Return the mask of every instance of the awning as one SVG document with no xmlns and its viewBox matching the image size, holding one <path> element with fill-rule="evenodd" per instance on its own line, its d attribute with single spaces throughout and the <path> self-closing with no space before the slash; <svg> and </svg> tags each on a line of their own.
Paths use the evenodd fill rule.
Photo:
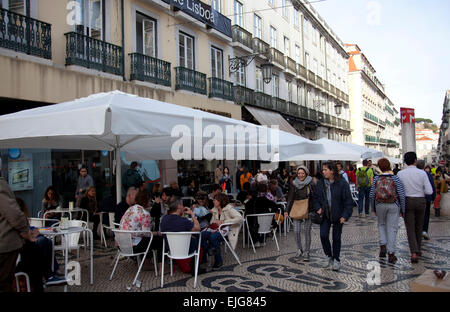
<svg viewBox="0 0 450 312">
<path fill-rule="evenodd" d="M 296 135 L 301 136 L 280 114 L 272 111 L 256 108 L 255 107 L 245 106 L 245 107 L 251 114 L 261 125 L 265 125 L 270 127 L 272 125 L 278 125 L 280 130 Z"/>
</svg>

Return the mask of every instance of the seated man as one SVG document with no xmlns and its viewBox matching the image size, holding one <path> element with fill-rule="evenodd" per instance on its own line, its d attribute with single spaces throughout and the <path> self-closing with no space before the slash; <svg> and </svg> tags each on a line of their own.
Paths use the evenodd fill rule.
<svg viewBox="0 0 450 312">
<path fill-rule="evenodd" d="M 160 232 L 200 232 L 200 226 L 194 212 L 190 208 L 184 207 L 181 200 L 175 200 L 170 203 L 169 207 L 168 214 L 162 218 L 160 225 Z M 192 234 L 189 249 L 190 254 L 194 252 L 198 249 L 198 237 Z M 191 257 L 191 272 L 193 275 L 195 267 L 195 257 Z M 191 216 L 192 221 L 186 218 L 181 217 L 183 213 Z M 166 242 L 166 246 L 168 246 L 167 241 Z"/>
<path fill-rule="evenodd" d="M 278 181 L 274 179 L 272 179 L 269 184 L 270 192 L 274 197 L 276 202 L 281 201 L 285 201 L 285 196 L 284 198 L 283 192 L 281 188 L 278 184 Z"/>
<path fill-rule="evenodd" d="M 208 208 L 210 209 L 214 208 L 214 203 L 213 201 L 216 195 L 220 193 L 222 193 L 222 189 L 219 184 L 214 184 L 212 187 L 211 193 L 210 193 L 208 197 L 209 197 Z"/>
<path fill-rule="evenodd" d="M 116 207 L 115 214 L 115 218 L 114 222 L 119 224 L 123 216 L 128 209 L 130 207 L 134 205 L 135 205 L 135 198 L 138 191 L 135 187 L 130 187 L 127 192 L 127 197 L 126 195 L 125 201 L 120 202 Z"/>
</svg>

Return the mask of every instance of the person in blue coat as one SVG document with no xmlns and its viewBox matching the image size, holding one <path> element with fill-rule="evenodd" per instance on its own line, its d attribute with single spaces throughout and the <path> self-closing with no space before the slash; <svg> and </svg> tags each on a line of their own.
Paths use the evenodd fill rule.
<svg viewBox="0 0 450 312">
<path fill-rule="evenodd" d="M 353 209 L 353 203 L 349 185 L 341 176 L 334 162 L 325 162 L 322 167 L 323 178 L 318 181 L 317 186 L 317 190 L 314 194 L 314 207 L 317 213 L 323 216 L 323 221 L 320 227 L 320 236 L 322 245 L 324 252 L 327 257 L 327 263 L 326 268 L 332 268 L 333 271 L 339 271 L 340 267 L 341 236 L 344 223 L 350 219 Z M 333 241 L 331 246 L 329 236 L 331 225 L 333 228 L 332 237 Z"/>
</svg>

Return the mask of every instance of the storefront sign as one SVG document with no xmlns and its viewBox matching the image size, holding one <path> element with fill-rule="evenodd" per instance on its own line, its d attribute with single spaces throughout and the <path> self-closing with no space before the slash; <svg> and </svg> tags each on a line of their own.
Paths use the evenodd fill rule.
<svg viewBox="0 0 450 312">
<path fill-rule="evenodd" d="M 415 113 L 414 109 L 408 108 L 400 108 L 401 114 L 401 123 L 405 124 L 406 123 L 415 123 Z"/>
<path fill-rule="evenodd" d="M 9 150 L 8 165 L 8 181 L 10 186 L 13 191 L 18 191 L 29 190 L 33 189 L 33 161 L 31 153 L 22 153 L 21 150 Z"/>
<path fill-rule="evenodd" d="M 208 5 L 198 0 L 170 0 L 170 4 L 198 20 L 221 32 L 231 38 L 232 37 L 231 28 L 231 20 L 226 17 L 215 10 Z"/>
</svg>

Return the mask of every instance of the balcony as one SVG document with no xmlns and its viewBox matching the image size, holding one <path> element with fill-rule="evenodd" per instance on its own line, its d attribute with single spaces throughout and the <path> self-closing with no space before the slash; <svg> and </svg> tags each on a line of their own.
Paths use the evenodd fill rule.
<svg viewBox="0 0 450 312">
<path fill-rule="evenodd" d="M 386 122 L 379 119 L 379 122 L 380 126 L 384 127 L 385 129 L 386 125 Z"/>
<path fill-rule="evenodd" d="M 339 128 L 343 128 L 343 120 L 341 118 L 337 118 L 337 127 Z"/>
<path fill-rule="evenodd" d="M 307 79 L 307 71 L 305 67 L 300 64 L 297 64 L 297 75 L 301 77 L 306 81 Z"/>
<path fill-rule="evenodd" d="M 252 38 L 252 34 L 244 29 L 238 25 L 233 25 L 232 28 L 232 37 L 233 43 L 231 44 L 235 47 L 238 47 L 248 53 L 251 53 L 253 49 Z"/>
<path fill-rule="evenodd" d="M 309 119 L 308 108 L 304 106 L 299 106 L 300 110 L 299 111 L 300 115 L 298 116 L 304 119 Z"/>
<path fill-rule="evenodd" d="M 209 79 L 209 97 L 215 97 L 230 101 L 234 101 L 234 96 L 233 83 L 230 82 L 219 78 L 211 77 L 207 79 Z"/>
<path fill-rule="evenodd" d="M 319 111 L 318 113 L 317 111 L 318 121 L 321 123 L 325 123 L 325 113 Z"/>
<path fill-rule="evenodd" d="M 3 48 L 51 60 L 52 56 L 51 24 L 46 23 L 35 19 L 0 8 L 0 47 Z"/>
<path fill-rule="evenodd" d="M 377 143 L 379 142 L 379 138 L 378 140 L 377 138 L 372 136 L 366 135 L 365 137 L 365 141 L 371 143 Z"/>
<path fill-rule="evenodd" d="M 329 92 L 329 84 L 325 79 L 323 82 L 323 87 L 325 90 L 325 91 Z"/>
<path fill-rule="evenodd" d="M 337 117 L 333 116 L 331 118 L 331 125 L 335 127 L 337 127 Z"/>
<path fill-rule="evenodd" d="M 234 91 L 234 99 L 236 104 L 244 105 L 245 104 L 254 104 L 254 91 L 251 89 L 241 86 L 235 86 L 233 87 Z"/>
<path fill-rule="evenodd" d="M 331 116 L 329 114 L 325 114 L 325 121 L 324 121 L 326 124 L 331 125 Z"/>
<path fill-rule="evenodd" d="M 259 107 L 271 110 L 275 110 L 275 106 L 273 106 L 272 99 L 273 98 L 269 95 L 262 92 L 255 92 L 254 95 L 254 105 Z"/>
<path fill-rule="evenodd" d="M 335 96 L 336 96 L 336 88 L 332 85 L 330 83 L 329 88 L 330 95 L 331 94 Z"/>
<path fill-rule="evenodd" d="M 286 112 L 287 110 L 287 106 L 286 101 L 277 97 L 272 97 L 272 105 L 273 109 L 277 111 L 278 112 Z"/>
<path fill-rule="evenodd" d="M 377 123 L 379 122 L 378 118 L 371 114 L 365 111 L 364 118 L 372 122 Z"/>
<path fill-rule="evenodd" d="M 262 54 L 266 54 L 268 53 L 270 49 L 270 45 L 262 40 L 258 38 L 253 38 L 253 52 L 256 53 Z"/>
<path fill-rule="evenodd" d="M 297 72 L 297 66 L 296 62 L 292 59 L 290 57 L 286 56 L 285 59 L 286 69 L 287 73 L 291 74 L 291 75 L 295 76 Z"/>
<path fill-rule="evenodd" d="M 300 113 L 299 112 L 299 105 L 293 102 L 287 102 L 288 110 L 289 115 L 297 117 L 299 117 Z"/>
<path fill-rule="evenodd" d="M 129 54 L 131 59 L 131 69 L 130 80 L 136 80 L 153 83 L 170 87 L 171 85 L 171 64 L 162 60 L 148 56 L 138 53 Z"/>
<path fill-rule="evenodd" d="M 183 67 L 176 67 L 176 83 L 175 90 L 185 90 L 197 93 L 206 95 L 207 91 L 206 84 L 206 74 L 202 73 Z"/>
<path fill-rule="evenodd" d="M 317 111 L 316 111 L 313 109 L 309 108 L 308 110 L 309 114 L 309 119 L 314 121 L 318 121 L 318 118 Z"/>
<path fill-rule="evenodd" d="M 66 66 L 76 65 L 101 71 L 116 75 L 123 75 L 123 48 L 110 43 L 89 37 L 85 35 L 74 32 L 65 33 L 66 39 Z"/>
<path fill-rule="evenodd" d="M 286 65 L 284 55 L 282 52 L 274 48 L 271 48 L 270 51 L 274 65 L 279 65 L 277 66 L 281 69 L 285 69 Z"/>
<path fill-rule="evenodd" d="M 317 76 L 316 77 L 316 82 L 317 86 L 320 86 L 318 87 L 323 88 L 323 81 L 321 77 Z"/>
<path fill-rule="evenodd" d="M 313 84 L 315 84 L 316 76 L 312 71 L 308 70 L 308 81 Z"/>
</svg>

